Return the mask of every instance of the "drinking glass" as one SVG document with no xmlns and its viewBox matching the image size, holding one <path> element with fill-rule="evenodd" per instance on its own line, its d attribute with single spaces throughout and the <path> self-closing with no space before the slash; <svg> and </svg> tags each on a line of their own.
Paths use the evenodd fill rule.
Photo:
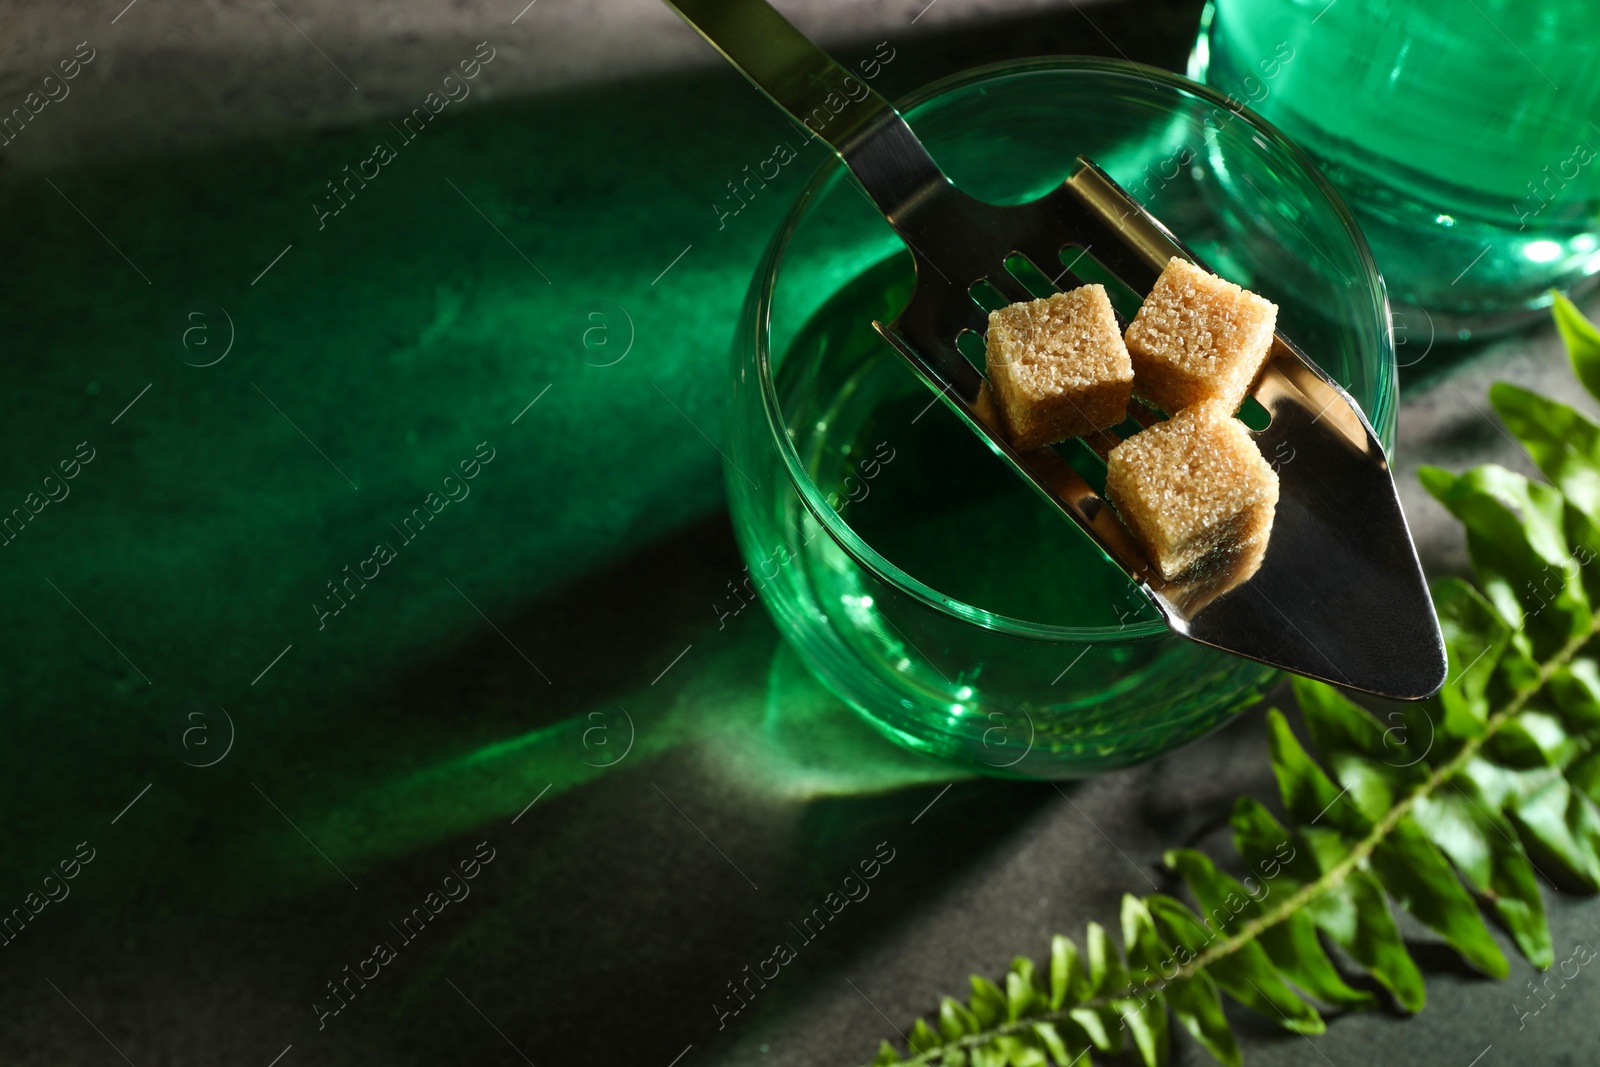
<svg viewBox="0 0 1600 1067">
<path fill-rule="evenodd" d="M 1549 304 L 1551 288 L 1578 288 L 1600 270 L 1600 166 L 1595 163 L 1600 117 L 1600 4 L 1588 0 L 1209 0 L 1188 71 L 1268 119 L 1315 157 L 1360 221 L 1398 308 L 1423 311 L 1439 335 L 1460 337 L 1517 324 Z M 1422 315 L 1407 315 L 1407 328 L 1424 329 Z"/>
<path fill-rule="evenodd" d="M 734 345 L 725 470 L 731 511 L 748 572 L 732 591 L 743 600 L 761 597 L 801 660 L 839 697 L 897 742 L 982 773 L 1053 778 L 1081 776 L 1154 757 L 1207 732 L 1256 699 L 1275 672 L 1173 635 L 1141 593 L 1078 528 L 1034 495 L 915 375 L 872 329 L 872 319 L 892 319 L 911 291 L 912 265 L 899 240 L 831 156 L 800 194 L 767 252 L 747 298 Z M 1298 150 L 1268 125 L 1228 109 L 1223 96 L 1176 75 L 1108 60 L 1054 57 L 981 68 L 929 86 L 901 105 L 909 123 L 958 186 L 994 203 L 1040 196 L 1072 171 L 1077 154 L 1094 159 L 1222 274 L 1279 302 L 1281 326 L 1351 392 L 1387 446 L 1394 434 L 1394 356 L 1383 286 L 1359 233 L 1337 197 Z M 1081 443 L 1069 442 L 1063 451 L 1098 488 L 1105 471 Z M 1126 315 L 1132 294 L 1112 291 Z M 1074 269 L 1093 273 L 1092 250 Z"/>
</svg>

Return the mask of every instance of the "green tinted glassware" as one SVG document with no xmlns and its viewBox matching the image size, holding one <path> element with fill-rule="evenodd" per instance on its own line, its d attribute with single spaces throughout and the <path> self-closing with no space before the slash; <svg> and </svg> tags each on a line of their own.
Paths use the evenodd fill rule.
<svg viewBox="0 0 1600 1067">
<path fill-rule="evenodd" d="M 1422 309 L 1439 333 L 1460 335 L 1517 323 L 1549 302 L 1550 287 L 1574 288 L 1600 271 L 1600 62 L 1600 4 L 1588 0 L 1210 0 L 1189 71 L 1270 120 L 1316 158 L 1357 216 L 1398 306 Z M 1408 317 L 1408 332 L 1427 328 Z"/>
<path fill-rule="evenodd" d="M 1081 776 L 1151 758 L 1206 733 L 1255 700 L 1273 671 L 1171 635 L 1141 593 L 1074 525 L 1044 503 L 935 397 L 873 331 L 871 321 L 893 318 L 911 290 L 911 264 L 902 244 L 832 159 L 799 195 L 749 292 L 734 348 L 732 404 L 726 423 L 730 505 L 750 582 L 803 662 L 839 697 L 900 743 L 982 773 L 1047 777 Z M 1381 281 L 1351 218 L 1304 157 L 1270 128 L 1227 110 L 1221 96 L 1176 75 L 1099 59 L 1048 59 L 980 69 L 926 88 L 902 108 L 909 122 L 956 185 L 994 203 L 1039 197 L 1069 174 L 1079 153 L 1095 159 L 1221 272 L 1280 303 L 1280 323 L 1357 399 L 1387 445 L 1394 433 L 1394 357 Z M 1062 448 L 1093 483 L 1103 482 L 1103 466 L 1075 441 Z"/>
</svg>

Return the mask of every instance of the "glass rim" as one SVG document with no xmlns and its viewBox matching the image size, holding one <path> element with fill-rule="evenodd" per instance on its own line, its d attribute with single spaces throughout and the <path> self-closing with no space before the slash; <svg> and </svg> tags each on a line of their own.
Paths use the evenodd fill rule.
<svg viewBox="0 0 1600 1067">
<path fill-rule="evenodd" d="M 755 355 L 764 416 L 788 477 L 806 509 L 853 560 L 901 592 L 958 621 L 1018 637 L 1064 644 L 1116 644 L 1162 637 L 1174 633 L 1163 619 L 1128 626 L 1066 626 L 1034 622 L 983 609 L 943 594 L 897 566 L 866 542 L 830 505 L 805 470 L 786 429 L 771 367 L 771 313 L 777 278 L 784 254 L 804 212 L 844 167 L 831 151 L 795 198 L 763 256 L 757 283 Z M 1231 96 L 1179 74 L 1143 64 L 1102 57 L 1055 55 L 1011 60 L 978 66 L 935 80 L 894 101 L 894 108 L 902 115 L 955 90 L 1007 76 L 1048 71 L 1077 71 L 1138 78 L 1208 101 L 1244 120 L 1301 169 L 1332 211 L 1358 259 L 1369 293 L 1383 312 L 1381 334 L 1387 341 L 1391 359 L 1380 362 L 1378 398 L 1370 420 L 1380 437 L 1393 435 L 1393 405 L 1386 399 L 1394 381 L 1393 327 L 1384 283 L 1368 244 L 1348 207 L 1308 155 L 1276 127 Z"/>
</svg>

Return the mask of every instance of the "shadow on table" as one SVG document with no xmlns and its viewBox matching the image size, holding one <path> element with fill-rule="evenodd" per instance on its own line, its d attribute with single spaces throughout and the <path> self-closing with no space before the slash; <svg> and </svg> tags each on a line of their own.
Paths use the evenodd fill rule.
<svg viewBox="0 0 1600 1067">
<path fill-rule="evenodd" d="M 965 781 L 886 742 L 799 669 L 758 607 L 718 626 L 712 603 L 742 568 L 723 517 L 717 435 L 727 331 L 763 245 L 804 176 L 798 169 L 720 235 L 709 203 L 788 126 L 734 75 L 720 68 L 484 106 L 432 128 L 323 230 L 310 208 L 330 178 L 369 154 L 385 123 L 50 175 L 6 174 L 0 188 L 13 273 L 0 317 L 16 414 L 0 426 L 0 474 L 20 488 L 85 437 L 99 450 L 93 466 L 10 549 L 0 591 L 18 609 L 0 618 L 10 675 L 1 796 L 17 871 L 44 870 L 88 835 L 99 855 L 73 892 L 8 949 L 16 961 L 0 988 L 39 1020 L 62 1008 L 38 974 L 64 979 L 136 1063 L 163 1057 L 178 1024 L 153 1008 L 181 1004 L 184 1038 L 219 1061 L 283 1047 L 338 1063 L 519 1060 L 483 1015 L 537 1063 L 659 1063 L 721 1039 L 716 1005 L 792 931 L 805 942 L 739 1018 L 790 1007 L 996 849 L 1055 793 L 1015 782 Z M 891 95 L 976 63 L 1047 52 L 1101 52 L 1178 65 L 1194 29 L 1195 3 L 1039 13 L 915 38 L 883 78 Z M 499 451 L 472 491 L 324 627 L 313 605 L 484 439 Z M 182 746 L 193 708 L 226 709 L 238 735 L 224 760 L 201 769 Z M 412 940 L 399 928 L 484 840 L 496 858 Z M 614 367 L 583 346 L 592 313 L 632 307 L 638 346 Z M 181 343 L 198 307 L 229 311 L 239 344 L 214 365 Z M 19 1022 L 0 1041 L 65 1063 L 78 1036 Z M 876 859 L 870 893 L 811 929 L 851 872 Z M 398 958 L 367 984 L 345 985 L 380 941 L 397 940 Z M 319 1029 L 336 980 L 352 1000 Z M 35 880 L 19 872 L 7 890 L 21 901 Z"/>
<path fill-rule="evenodd" d="M 278 883 L 256 883 L 260 895 L 297 900 L 256 906 L 286 916 L 286 936 L 302 947 L 301 978 L 308 998 L 318 996 L 317 980 L 364 954 L 370 936 L 383 938 L 458 859 L 486 840 L 497 858 L 441 936 L 408 956 L 391 1008 L 352 1002 L 352 1041 L 365 1041 L 370 1027 L 398 1027 L 408 1055 L 422 1062 L 498 1044 L 471 1012 L 441 1027 L 440 998 L 450 1005 L 449 978 L 535 1062 L 630 1063 L 712 1045 L 738 1020 L 790 1006 L 903 923 L 1057 794 L 1033 784 L 972 780 L 890 744 L 817 684 L 782 645 L 764 613 L 754 609 L 718 631 L 696 590 L 716 587 L 734 560 L 731 532 L 720 517 L 700 524 L 550 598 L 503 629 L 417 668 L 380 703 L 391 710 L 383 723 L 354 719 L 328 742 L 383 766 L 401 764 L 423 747 L 401 730 L 436 733 L 456 715 L 524 700 L 528 668 L 506 645 L 540 650 L 549 664 L 596 664 L 594 675 L 548 704 L 516 735 L 376 783 L 301 829 L 363 886 L 357 894 L 280 826 L 264 823 L 224 867 L 242 870 L 249 856 L 273 856 Z M 606 673 L 612 657 L 673 665 L 652 683 L 626 685 Z M 297 918 L 309 910 L 324 913 L 306 929 Z"/>
</svg>

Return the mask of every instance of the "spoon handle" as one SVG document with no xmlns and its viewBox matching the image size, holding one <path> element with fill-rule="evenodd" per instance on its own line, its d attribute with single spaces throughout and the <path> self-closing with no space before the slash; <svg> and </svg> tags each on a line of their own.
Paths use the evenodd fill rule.
<svg viewBox="0 0 1600 1067">
<path fill-rule="evenodd" d="M 898 230 L 906 214 L 925 194 L 950 183 L 893 106 L 864 81 L 830 58 L 764 0 L 666 0 L 667 4 L 806 131 L 828 145 L 847 166 L 885 217 Z"/>
</svg>

